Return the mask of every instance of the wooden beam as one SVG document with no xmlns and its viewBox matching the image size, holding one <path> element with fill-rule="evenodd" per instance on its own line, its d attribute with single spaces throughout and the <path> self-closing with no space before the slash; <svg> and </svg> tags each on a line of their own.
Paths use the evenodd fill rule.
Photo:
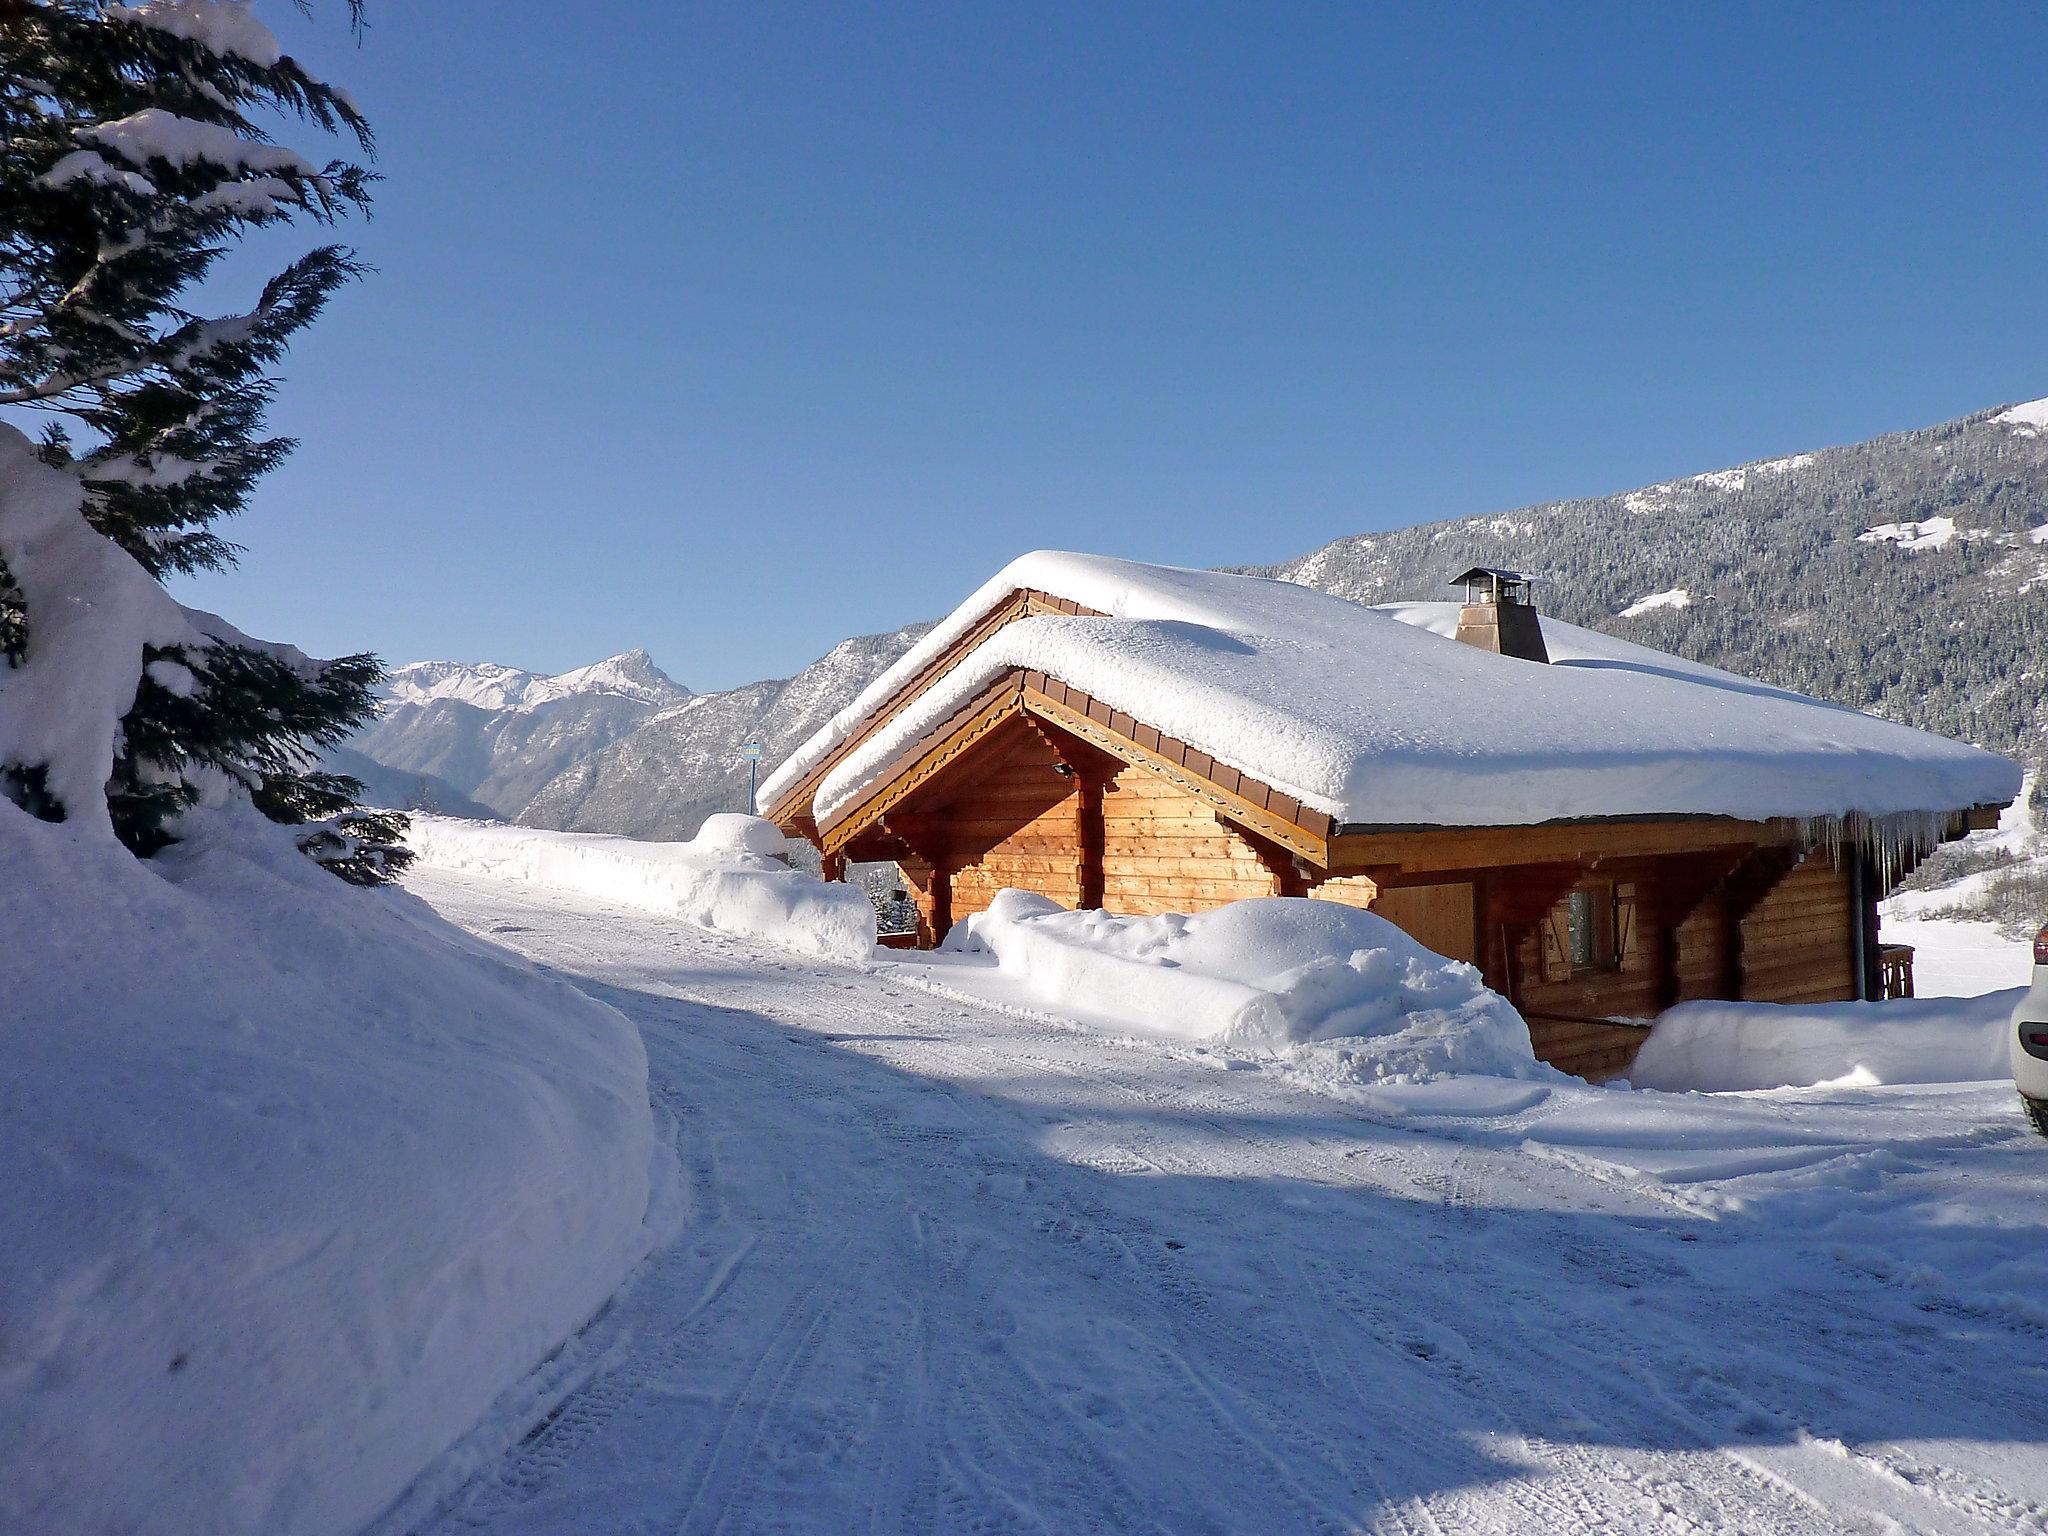
<svg viewBox="0 0 2048 1536">
<path fill-rule="evenodd" d="M 909 794 L 986 737 L 999 723 L 1017 714 L 1020 686 L 1014 674 L 1001 679 L 956 712 L 953 718 L 890 766 L 879 780 L 820 827 L 826 849 L 840 849 Z"/>
<path fill-rule="evenodd" d="M 1370 873 L 1377 867 L 1395 867 L 1406 877 L 1429 873 L 1439 878 L 1537 862 L 1565 861 L 1589 864 L 1603 859 L 1687 852 L 1793 841 L 1795 834 L 1789 825 L 1712 818 L 1631 821 L 1555 822 L 1529 826 L 1454 827 L 1376 832 L 1342 832 L 1329 840 L 1328 874 Z"/>
<path fill-rule="evenodd" d="M 1240 838 L 1274 878 L 1276 895 L 1284 897 L 1306 897 L 1310 892 L 1313 872 L 1296 853 L 1236 823 L 1219 818 L 1224 826 Z"/>
</svg>

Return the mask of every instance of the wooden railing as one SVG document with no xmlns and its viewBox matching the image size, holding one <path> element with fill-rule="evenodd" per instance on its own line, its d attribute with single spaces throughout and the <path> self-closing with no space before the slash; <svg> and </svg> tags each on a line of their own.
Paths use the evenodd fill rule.
<svg viewBox="0 0 2048 1536">
<path fill-rule="evenodd" d="M 1903 944 L 1881 944 L 1879 948 L 1882 999 L 1911 998 L 1915 995 L 1913 970 L 1914 946 Z"/>
</svg>

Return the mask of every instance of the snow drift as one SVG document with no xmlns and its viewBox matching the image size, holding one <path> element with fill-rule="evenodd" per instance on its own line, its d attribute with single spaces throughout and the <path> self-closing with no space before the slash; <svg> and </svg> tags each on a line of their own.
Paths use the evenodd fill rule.
<svg viewBox="0 0 2048 1536">
<path fill-rule="evenodd" d="M 649 1211 L 669 1199 L 671 1155 L 655 1135 L 638 1033 L 615 1011 L 450 927 L 401 890 L 359 891 L 319 869 L 245 803 L 192 816 L 175 848 L 146 863 L 79 823 L 45 824 L 0 801 L 0 1053 L 0 1164 L 9 1171 L 0 1213 L 0 1530 L 335 1533 L 357 1530 L 605 1301 L 654 1241 Z"/>
<path fill-rule="evenodd" d="M 788 866 L 784 834 L 760 817 L 729 814 L 709 816 L 695 838 L 685 843 L 652 843 L 599 834 L 564 833 L 415 814 L 407 841 L 424 863 L 448 870 L 527 881 L 675 916 L 697 925 L 830 960 L 855 963 L 868 960 L 876 943 L 876 914 L 866 896 L 849 886 L 823 881 Z"/>
<path fill-rule="evenodd" d="M 1005 889 L 987 909 L 955 927 L 946 948 L 992 954 L 999 968 L 1046 1005 L 1079 1018 L 1107 1018 L 1143 1033 L 1285 1056 L 1313 1048 L 1338 1054 L 1353 1077 L 1417 1080 L 1454 1072 L 1528 1078 L 1548 1071 L 1534 1060 L 1526 1024 L 1507 1001 L 1485 987 L 1474 967 L 1429 952 L 1385 918 L 1335 903 L 1302 898 L 1264 898 L 1235 902 L 1202 914 L 1135 917 L 1067 909 L 1034 893 Z"/>
<path fill-rule="evenodd" d="M 1792 1087 L 1989 1081 L 2009 1077 L 2007 1032 L 2024 987 L 1971 998 L 1908 999 L 1805 1005 L 1703 1001 L 1682 1003 L 1661 1015 L 1641 1049 L 1629 1078 L 1636 1088 L 1723 1091 Z"/>
</svg>

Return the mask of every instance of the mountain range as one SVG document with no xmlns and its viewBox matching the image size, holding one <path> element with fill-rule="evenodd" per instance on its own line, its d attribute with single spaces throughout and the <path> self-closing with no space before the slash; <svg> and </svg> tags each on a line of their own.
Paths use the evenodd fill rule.
<svg viewBox="0 0 2048 1536">
<path fill-rule="evenodd" d="M 1251 569 L 1367 603 L 1443 596 L 1448 576 L 1476 563 L 1532 574 L 1537 605 L 1558 617 L 2041 763 L 2048 744 L 2048 400 L 1985 411 L 1942 425 L 1681 478 L 1630 491 L 1340 538 L 1292 562 Z M 669 839 L 688 837 L 706 814 L 747 804 L 740 743 L 757 738 L 769 764 L 803 740 L 930 626 L 849 639 L 795 677 L 692 695 L 636 651 L 550 678 L 490 664 L 418 662 L 392 672 L 383 714 L 343 750 L 376 768 L 371 797 L 455 811 L 462 800 L 529 825 Z"/>
</svg>

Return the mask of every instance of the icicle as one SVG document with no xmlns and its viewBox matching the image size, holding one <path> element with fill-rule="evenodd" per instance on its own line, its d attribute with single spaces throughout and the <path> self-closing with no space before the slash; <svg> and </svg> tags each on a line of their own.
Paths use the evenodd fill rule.
<svg viewBox="0 0 2048 1536">
<path fill-rule="evenodd" d="M 1833 864 L 1841 865 L 1845 848 L 1872 860 L 1883 888 L 1888 890 L 1924 855 L 1942 843 L 1948 834 L 1954 813 L 1946 811 L 1905 811 L 1873 816 L 1853 811 L 1844 814 L 1797 818 L 1798 839 L 1807 846 L 1825 848 Z"/>
</svg>

